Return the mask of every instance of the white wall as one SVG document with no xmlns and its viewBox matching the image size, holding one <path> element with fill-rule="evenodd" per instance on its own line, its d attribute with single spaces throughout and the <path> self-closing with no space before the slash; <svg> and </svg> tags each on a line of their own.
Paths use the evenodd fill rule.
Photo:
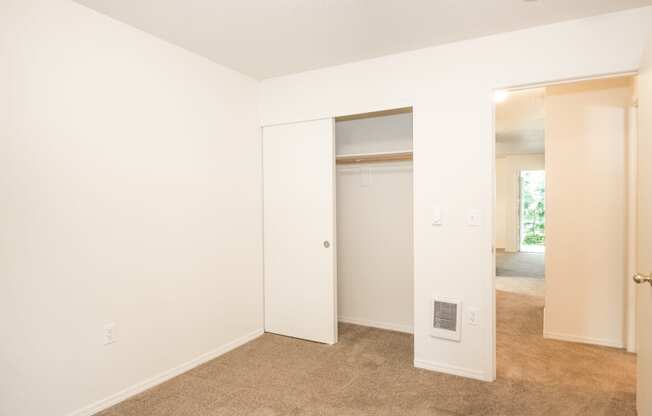
<svg viewBox="0 0 652 416">
<path fill-rule="evenodd" d="M 544 335 L 548 337 L 622 347 L 624 343 L 625 282 L 626 206 L 626 184 L 625 151 L 628 113 L 632 102 L 632 78 L 616 78 L 549 87 L 546 93 L 546 167 L 547 177 L 546 208 L 546 299 Z"/>
<path fill-rule="evenodd" d="M 639 121 L 638 117 L 639 87 L 640 78 L 637 74 L 632 82 L 632 102 L 628 112 L 628 128 L 626 148 L 626 184 L 627 190 L 626 213 L 625 219 L 627 228 L 625 249 L 626 253 L 626 260 L 625 275 L 626 279 L 625 288 L 625 344 L 627 351 L 633 353 L 637 352 L 636 317 L 636 289 L 637 285 L 633 280 L 628 278 L 634 275 L 637 271 L 637 257 L 638 251 L 637 242 L 638 176 L 638 168 L 637 164 L 638 154 L 638 139 L 639 135 L 638 128 Z"/>
<path fill-rule="evenodd" d="M 257 85 L 254 81 L 74 3 L 62 0 L 9 0 L 0 4 L 0 229 L 0 329 L 0 415 L 66 415 L 199 357 L 206 358 L 244 337 L 256 336 L 262 328 L 261 197 L 260 148 Z M 117 343 L 103 346 L 103 325 L 116 322 Z M 74 414 L 91 414 L 97 406 Z"/>
<path fill-rule="evenodd" d="M 534 154 L 532 155 L 506 155 L 496 159 L 496 221 L 495 225 L 496 229 L 496 248 L 502 248 L 509 252 L 516 252 L 520 250 L 519 237 L 519 175 L 521 171 L 528 170 L 545 170 L 545 158 L 543 154 Z"/>
<path fill-rule="evenodd" d="M 341 321 L 409 332 L 413 330 L 413 175 L 412 162 L 403 161 L 371 164 L 338 165 L 337 174 L 338 309 Z M 412 149 L 412 114 L 391 115 L 337 123 L 337 146 L 340 153 L 363 153 Z"/>
<path fill-rule="evenodd" d="M 639 64 L 645 38 L 651 27 L 652 7 L 557 24 L 373 59 L 264 81 L 261 87 L 261 109 L 262 125 L 362 113 L 412 105 L 414 109 L 414 151 L 415 347 L 415 363 L 419 366 L 484 379 L 494 378 L 494 299 L 491 245 L 493 241 L 493 185 L 494 144 L 492 100 L 492 89 L 548 81 L 635 70 Z M 464 308 L 478 308 L 480 321 L 478 327 L 463 322 L 461 343 L 430 338 L 430 298 L 434 294 L 462 299 Z M 470 209 L 478 209 L 483 216 L 479 227 L 466 226 L 466 217 Z M 438 228 L 431 225 L 434 206 L 442 207 L 445 223 Z"/>
</svg>

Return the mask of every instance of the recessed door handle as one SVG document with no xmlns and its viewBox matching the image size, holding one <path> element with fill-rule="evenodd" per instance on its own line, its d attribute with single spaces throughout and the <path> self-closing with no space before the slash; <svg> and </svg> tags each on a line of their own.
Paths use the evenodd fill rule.
<svg viewBox="0 0 652 416">
<path fill-rule="evenodd" d="M 647 275 L 643 274 L 635 273 L 632 277 L 635 283 L 639 284 L 647 282 L 648 283 L 652 286 L 652 275 L 650 274 Z"/>
<path fill-rule="evenodd" d="M 328 240 L 325 240 L 323 243 L 323 244 L 325 248 L 329 248 L 330 246 L 330 244 Z"/>
</svg>

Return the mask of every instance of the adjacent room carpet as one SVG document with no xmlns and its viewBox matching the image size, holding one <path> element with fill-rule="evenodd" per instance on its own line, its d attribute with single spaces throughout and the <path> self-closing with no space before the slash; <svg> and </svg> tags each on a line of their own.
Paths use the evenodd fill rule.
<svg viewBox="0 0 652 416">
<path fill-rule="evenodd" d="M 507 292 L 524 294 L 534 296 L 545 297 L 545 280 L 540 278 L 514 277 L 503 277 L 497 276 L 495 280 L 495 288 L 500 291 Z"/>
<path fill-rule="evenodd" d="M 358 416 L 365 415 L 478 415 L 561 416 L 565 415 L 622 416 L 635 415 L 635 357 L 620 350 L 542 339 L 542 298 L 520 294 L 497 292 L 497 382 L 487 383 L 413 368 L 413 343 L 411 335 L 341 323 L 339 342 L 333 347 L 275 335 L 267 334 L 235 350 L 101 413 L 102 416 L 201 416 L 246 415 L 265 416 L 288 415 Z"/>
<path fill-rule="evenodd" d="M 496 251 L 496 276 L 513 277 L 544 278 L 545 270 L 543 253 L 532 253 L 518 252 L 514 253 L 501 251 Z"/>
</svg>

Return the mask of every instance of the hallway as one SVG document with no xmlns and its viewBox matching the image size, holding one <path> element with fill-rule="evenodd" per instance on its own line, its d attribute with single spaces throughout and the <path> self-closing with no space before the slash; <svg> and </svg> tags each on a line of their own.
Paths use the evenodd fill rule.
<svg viewBox="0 0 652 416">
<path fill-rule="evenodd" d="M 545 253 L 517 252 L 507 252 L 496 250 L 496 276 L 509 277 L 523 277 L 543 279 L 545 274 Z"/>
</svg>

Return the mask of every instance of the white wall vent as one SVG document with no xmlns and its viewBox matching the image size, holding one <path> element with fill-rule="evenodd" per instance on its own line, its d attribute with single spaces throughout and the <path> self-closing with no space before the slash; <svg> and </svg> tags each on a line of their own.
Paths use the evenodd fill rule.
<svg viewBox="0 0 652 416">
<path fill-rule="evenodd" d="M 460 341 L 461 313 L 461 301 L 452 299 L 434 296 L 431 303 L 431 336 L 456 341 Z"/>
</svg>

